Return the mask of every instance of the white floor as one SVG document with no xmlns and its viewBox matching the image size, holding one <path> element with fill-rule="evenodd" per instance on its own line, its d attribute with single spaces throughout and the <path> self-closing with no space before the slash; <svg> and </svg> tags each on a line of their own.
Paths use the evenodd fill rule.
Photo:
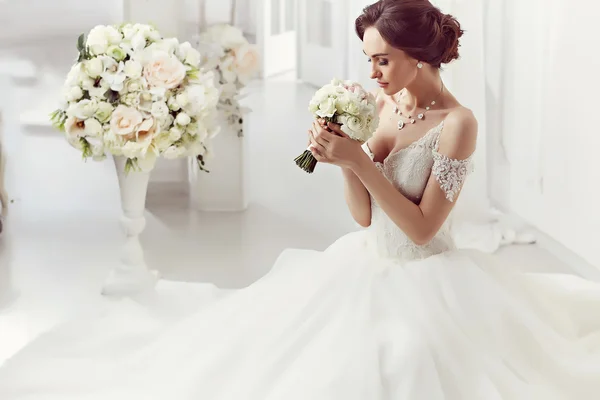
<svg viewBox="0 0 600 400">
<path fill-rule="evenodd" d="M 316 174 L 307 175 L 295 166 L 292 159 L 306 147 L 306 130 L 311 120 L 305 107 L 314 89 L 287 79 L 276 79 L 257 84 L 246 101 L 254 110 L 248 119 L 247 140 L 249 158 L 250 208 L 244 213 L 200 213 L 190 210 L 185 199 L 154 185 L 148 195 L 148 225 L 143 237 L 149 265 L 168 279 L 211 282 L 224 287 L 243 287 L 263 275 L 283 249 L 289 247 L 323 249 L 338 237 L 358 227 L 350 219 L 343 200 L 341 176 L 336 168 L 319 164 Z M 9 150 L 9 175 L 12 203 L 4 234 L 0 238 L 0 363 L 41 332 L 72 313 L 102 299 L 98 291 L 104 277 L 117 260 L 122 236 L 118 226 L 119 204 L 117 185 L 111 161 L 82 163 L 78 153 L 66 145 L 60 135 L 40 132 L 24 132 L 21 127 L 13 125 L 4 133 Z M 567 267 L 549 253 L 535 245 L 502 250 L 499 254 L 507 263 L 534 270 L 569 271 Z M 26 105 L 17 91 L 14 106 L 21 112 Z"/>
</svg>

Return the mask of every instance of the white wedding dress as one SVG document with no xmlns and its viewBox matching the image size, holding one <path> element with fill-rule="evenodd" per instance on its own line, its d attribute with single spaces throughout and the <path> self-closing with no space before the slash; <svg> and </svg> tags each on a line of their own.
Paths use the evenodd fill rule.
<svg viewBox="0 0 600 400">
<path fill-rule="evenodd" d="M 324 251 L 285 250 L 267 275 L 243 290 L 221 291 L 208 284 L 194 307 L 180 310 L 166 319 L 162 313 L 129 300 L 112 305 L 102 313 L 63 324 L 33 342 L 0 368 L 0 400 L 421 400 L 591 400 L 600 398 L 600 285 L 574 276 L 521 273 L 496 263 L 493 257 L 477 251 L 455 250 L 448 221 L 429 244 L 417 247 L 374 203 L 371 228 L 342 237 Z M 451 160 L 435 151 L 443 126 L 443 122 L 419 140 L 377 166 L 411 200 L 418 203 L 432 171 L 450 200 L 469 170 L 469 161 Z M 181 296 L 190 288 L 182 283 Z"/>
</svg>

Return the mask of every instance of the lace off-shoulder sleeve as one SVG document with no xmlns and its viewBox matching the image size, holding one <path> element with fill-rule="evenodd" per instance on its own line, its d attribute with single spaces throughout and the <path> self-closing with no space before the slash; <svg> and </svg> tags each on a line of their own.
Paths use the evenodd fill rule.
<svg viewBox="0 0 600 400">
<path fill-rule="evenodd" d="M 454 203 L 456 196 L 462 187 L 468 174 L 473 171 L 473 166 L 472 157 L 462 160 L 453 159 L 434 150 L 433 155 L 434 163 L 432 168 L 432 172 L 441 188 L 444 192 L 447 200 Z"/>
</svg>

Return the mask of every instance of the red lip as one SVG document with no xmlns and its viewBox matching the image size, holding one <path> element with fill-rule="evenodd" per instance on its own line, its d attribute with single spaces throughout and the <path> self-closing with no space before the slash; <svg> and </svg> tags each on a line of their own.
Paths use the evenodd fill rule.
<svg viewBox="0 0 600 400">
<path fill-rule="evenodd" d="M 387 84 L 389 83 L 377 81 L 378 85 L 382 87 L 385 86 L 389 85 Z"/>
</svg>

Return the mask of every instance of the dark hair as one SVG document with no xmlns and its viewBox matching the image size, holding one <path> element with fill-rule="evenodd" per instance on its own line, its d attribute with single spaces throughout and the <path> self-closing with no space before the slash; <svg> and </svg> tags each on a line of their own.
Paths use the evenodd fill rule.
<svg viewBox="0 0 600 400">
<path fill-rule="evenodd" d="M 375 27 L 386 42 L 395 48 L 402 50 L 413 58 L 431 65 L 437 68 L 459 58 L 459 39 L 463 33 L 459 23 L 453 16 L 445 14 L 427 0 L 381 0 L 364 8 L 362 13 L 355 21 L 356 34 L 363 40 L 365 30 L 370 27 Z"/>
</svg>

